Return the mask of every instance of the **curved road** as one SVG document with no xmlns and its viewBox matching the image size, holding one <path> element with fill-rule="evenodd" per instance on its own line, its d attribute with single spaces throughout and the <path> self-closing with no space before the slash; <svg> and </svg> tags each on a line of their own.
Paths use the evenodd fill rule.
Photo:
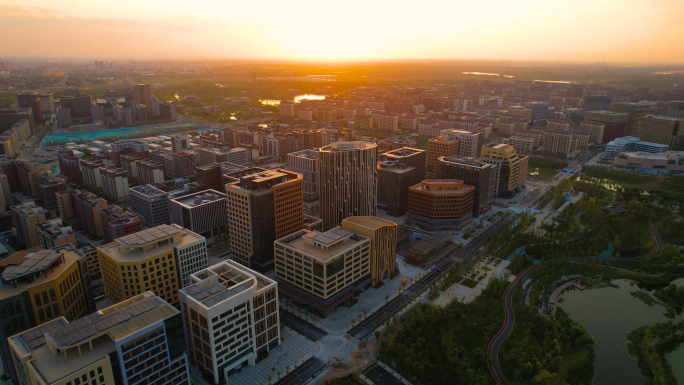
<svg viewBox="0 0 684 385">
<path fill-rule="evenodd" d="M 574 257 L 576 258 L 559 259 L 542 263 L 538 265 L 529 267 L 519 274 L 511 283 L 504 293 L 503 297 L 505 302 L 505 319 L 502 327 L 489 343 L 488 350 L 490 372 L 498 384 L 508 384 L 502 371 L 499 364 L 498 354 L 500 346 L 510 334 L 515 324 L 515 316 L 512 302 L 514 294 L 520 283 L 525 281 L 530 274 L 535 270 L 553 263 L 567 261 L 575 261 L 596 258 L 594 257 Z M 648 229 L 655 242 L 655 252 L 639 258 L 599 258 L 603 261 L 612 261 L 623 262 L 655 257 L 664 244 L 657 232 L 658 223 L 655 223 Z"/>
</svg>

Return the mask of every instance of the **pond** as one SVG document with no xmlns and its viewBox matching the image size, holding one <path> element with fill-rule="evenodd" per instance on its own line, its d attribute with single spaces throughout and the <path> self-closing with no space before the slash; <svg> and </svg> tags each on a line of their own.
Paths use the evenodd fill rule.
<svg viewBox="0 0 684 385">
<path fill-rule="evenodd" d="M 625 385 L 640 385 L 645 382 L 645 378 L 641 373 L 637 365 L 637 361 L 628 356 L 626 346 L 626 334 L 638 327 L 669 320 L 664 316 L 665 309 L 661 305 L 648 306 L 628 293 L 639 290 L 637 286 L 626 280 L 615 280 L 612 282 L 620 288 L 609 287 L 582 291 L 570 291 L 562 294 L 563 302 L 557 306 L 561 306 L 570 316 L 587 330 L 595 339 L 594 349 L 596 356 L 594 361 L 595 373 L 594 385 L 620 384 Z"/>
<path fill-rule="evenodd" d="M 304 95 L 299 95 L 294 97 L 293 99 L 295 103 L 299 103 L 303 100 L 324 100 L 326 97 L 326 95 L 306 94 L 302 94 Z M 279 106 L 281 100 L 271 99 L 263 99 L 258 101 L 263 105 L 268 106 Z"/>
<path fill-rule="evenodd" d="M 671 352 L 664 355 L 665 359 L 667 360 L 671 367 L 675 378 L 678 384 L 684 384 L 684 344 L 680 344 L 678 348 Z"/>
</svg>

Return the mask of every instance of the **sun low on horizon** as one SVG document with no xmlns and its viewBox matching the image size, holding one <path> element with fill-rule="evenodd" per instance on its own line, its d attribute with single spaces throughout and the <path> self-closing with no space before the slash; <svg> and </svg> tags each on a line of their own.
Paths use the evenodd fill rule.
<svg viewBox="0 0 684 385">
<path fill-rule="evenodd" d="M 175 0 L 120 1 L 115 4 L 96 1 L 68 0 L 57 3 L 45 0 L 0 0 L 0 34 L 6 37 L 0 43 L 0 55 L 36 57 L 88 57 L 164 59 L 216 58 L 310 60 L 421 59 L 471 58 L 496 59 L 594 61 L 598 60 L 684 62 L 684 34 L 684 26 L 680 22 L 684 13 L 684 2 L 677 0 L 658 0 L 647 2 L 636 0 L 584 0 L 556 2 L 529 0 L 514 2 L 498 0 L 486 2 L 446 1 L 370 1 L 352 0 L 341 3 L 302 1 L 229 2 L 201 0 L 191 2 Z M 42 45 L 30 42 L 49 40 L 63 43 Z"/>
</svg>

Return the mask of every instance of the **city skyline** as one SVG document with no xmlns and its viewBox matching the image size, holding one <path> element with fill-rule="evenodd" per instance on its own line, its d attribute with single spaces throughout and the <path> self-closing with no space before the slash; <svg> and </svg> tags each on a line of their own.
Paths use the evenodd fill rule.
<svg viewBox="0 0 684 385">
<path fill-rule="evenodd" d="M 313 2 L 250 4 L 232 4 L 203 0 L 189 5 L 179 1 L 163 2 L 155 0 L 141 4 L 126 0 L 116 8 L 96 3 L 64 2 L 58 8 L 44 0 L 35 0 L 20 2 L 2 0 L 0 4 L 0 33 L 21 37 L 0 42 L 0 53 L 15 57 L 108 57 L 114 59 L 253 59 L 340 61 L 394 60 L 422 58 L 431 59 L 548 60 L 553 61 L 684 62 L 684 52 L 672 48 L 684 44 L 684 27 L 679 23 L 684 9 L 676 0 L 665 0 L 643 3 L 632 0 L 622 2 L 581 0 L 568 4 L 523 0 L 514 4 L 499 2 L 483 4 L 435 1 L 416 7 L 405 4 L 366 3 L 354 1 L 342 7 L 327 9 Z M 44 45 L 27 44 L 45 36 L 70 44 Z"/>
</svg>

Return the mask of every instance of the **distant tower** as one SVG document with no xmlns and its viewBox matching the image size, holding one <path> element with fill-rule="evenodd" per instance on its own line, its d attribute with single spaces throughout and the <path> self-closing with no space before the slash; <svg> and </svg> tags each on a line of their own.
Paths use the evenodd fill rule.
<svg viewBox="0 0 684 385">
<path fill-rule="evenodd" d="M 255 83 L 257 82 L 256 74 L 257 73 L 253 72 L 252 77 L 252 82 Z"/>
</svg>

